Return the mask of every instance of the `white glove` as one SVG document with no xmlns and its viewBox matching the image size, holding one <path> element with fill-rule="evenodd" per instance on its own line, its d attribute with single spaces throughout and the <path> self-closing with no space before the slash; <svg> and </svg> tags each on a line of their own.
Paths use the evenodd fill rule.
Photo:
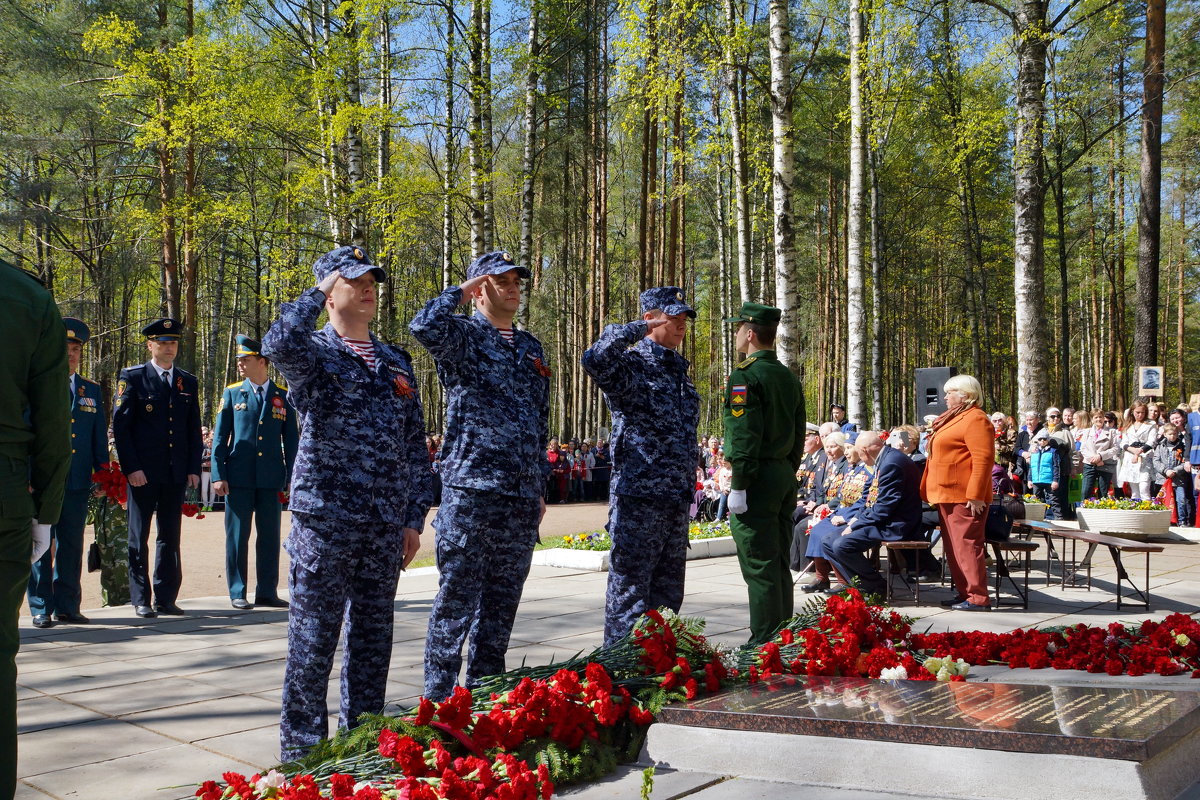
<svg viewBox="0 0 1200 800">
<path fill-rule="evenodd" d="M 41 524 L 34 522 L 32 526 L 32 556 L 31 563 L 36 562 L 48 551 L 51 541 L 51 530 L 52 526 L 48 524 Z"/>
<path fill-rule="evenodd" d="M 728 504 L 729 511 L 735 514 L 744 514 L 748 509 L 745 490 L 732 490 L 729 495 Z"/>
</svg>

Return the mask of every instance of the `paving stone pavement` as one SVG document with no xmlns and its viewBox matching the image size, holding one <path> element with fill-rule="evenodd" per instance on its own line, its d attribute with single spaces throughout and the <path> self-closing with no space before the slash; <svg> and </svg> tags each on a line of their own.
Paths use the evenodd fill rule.
<svg viewBox="0 0 1200 800">
<path fill-rule="evenodd" d="M 129 606 L 85 611 L 93 624 L 38 630 L 22 618 L 22 646 L 18 658 L 19 783 L 16 798 L 168 798 L 191 795 L 196 784 L 230 770 L 250 772 L 276 763 L 278 751 L 278 716 L 286 643 L 286 610 L 235 611 L 223 596 L 181 600 L 188 616 L 138 619 Z M 1200 545 L 1179 536 L 1151 560 L 1152 613 L 1128 606 L 1118 613 L 1111 597 L 1116 575 L 1106 552 L 1097 554 L 1093 590 L 1046 587 L 1041 563 L 1036 562 L 1029 610 L 1006 609 L 988 614 L 946 611 L 937 606 L 949 589 L 923 591 L 920 609 L 899 598 L 896 607 L 919 618 L 917 630 L 1008 630 L 1014 627 L 1156 619 L 1175 611 L 1194 613 L 1200 603 Z M 534 566 L 527 583 L 513 633 L 507 666 L 551 663 L 598 647 L 602 640 L 606 574 Z M 425 626 L 438 581 L 433 568 L 405 572 L 399 584 L 388 697 L 397 707 L 413 705 L 420 693 Z M 684 615 L 706 617 L 709 637 L 738 645 L 748 637 L 746 594 L 735 557 L 689 561 Z M 729 776 L 662 772 L 655 778 L 655 800 L 685 795 L 702 799 L 820 797 L 830 800 L 864 800 L 891 795 L 842 792 L 824 787 L 790 787 Z M 641 769 L 624 769 L 607 781 L 562 791 L 576 800 L 639 796 Z M 977 679 L 1072 683 L 1114 680 L 1076 673 L 979 669 Z M 1188 690 L 1200 690 L 1200 680 L 1149 678 L 1119 678 L 1116 682 Z M 330 684 L 331 729 L 336 722 L 337 670 Z M 1137 581 L 1143 582 L 1143 563 L 1127 564 Z"/>
</svg>

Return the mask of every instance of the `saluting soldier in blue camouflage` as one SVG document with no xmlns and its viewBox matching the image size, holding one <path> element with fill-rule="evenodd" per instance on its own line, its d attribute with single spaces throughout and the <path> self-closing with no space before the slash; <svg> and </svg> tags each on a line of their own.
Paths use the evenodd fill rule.
<svg viewBox="0 0 1200 800">
<path fill-rule="evenodd" d="M 342 667 L 339 727 L 352 727 L 362 713 L 382 710 L 391 652 L 395 593 L 400 572 L 417 553 L 425 515 L 431 502 L 431 484 L 424 438 L 424 422 L 409 354 L 374 337 L 368 329 L 377 309 L 377 283 L 387 279 L 384 271 L 371 263 L 362 248 L 346 246 L 321 256 L 313 267 L 318 285 L 282 307 L 280 317 L 265 335 L 261 352 L 275 364 L 289 385 L 290 398 L 301 417 L 301 437 L 293 471 L 290 501 L 292 528 L 285 545 L 291 557 L 289 584 L 291 602 L 280 730 L 282 760 L 295 760 L 327 735 L 326 687 L 344 621 L 346 642 Z M 327 309 L 330 321 L 322 330 L 313 330 L 322 309 Z"/>
<path fill-rule="evenodd" d="M 643 292 L 639 300 L 644 319 L 606 327 L 598 341 L 581 357 L 584 368 L 602 389 L 613 418 L 611 444 L 613 471 L 608 531 L 613 543 L 605 609 L 605 644 L 611 644 L 626 634 L 644 612 L 664 606 L 678 612 L 683 600 L 688 530 L 688 509 L 695 489 L 694 452 L 699 414 L 699 396 L 687 373 L 689 362 L 677 352 L 696 313 L 686 302 L 679 287 L 656 287 Z"/>
<path fill-rule="evenodd" d="M 176 602 L 181 584 L 180 529 L 185 488 L 199 488 L 203 445 L 200 420 L 198 378 L 174 365 L 183 328 L 176 319 L 162 318 L 142 328 L 152 360 L 142 364 L 125 368 L 120 372 L 112 424 L 119 462 L 129 484 L 128 525 L 129 578 L 131 602 L 138 617 L 185 614 Z M 153 584 L 150 579 L 148 542 L 151 516 L 157 521 Z"/>
<path fill-rule="evenodd" d="M 505 253 L 491 252 L 472 261 L 462 286 L 452 286 L 430 301 L 409 325 L 413 336 L 434 355 L 439 377 L 448 394 L 446 431 L 441 456 L 443 499 L 434 522 L 440 583 L 430 618 L 426 643 L 424 695 L 440 701 L 453 692 L 462 663 L 463 642 L 470 635 L 465 686 L 472 689 L 482 677 L 505 672 L 504 658 L 544 512 L 543 490 L 550 466 L 544 455 L 548 439 L 549 375 L 542 346 L 532 334 L 511 327 L 521 300 L 521 280 L 530 275 Z M 472 298 L 477 309 L 471 317 L 457 316 L 454 309 Z"/>
<path fill-rule="evenodd" d="M 83 625 L 91 621 L 80 612 L 83 545 L 88 503 L 93 488 L 92 473 L 109 460 L 106 416 L 100 385 L 78 374 L 83 348 L 90 337 L 90 329 L 80 319 L 62 318 L 66 329 L 66 348 L 70 373 L 68 386 L 71 400 L 71 464 L 60 517 L 51 532 L 56 544 L 34 563 L 28 586 L 28 599 L 33 625 L 39 628 L 51 628 L 55 621 Z"/>
<path fill-rule="evenodd" d="M 268 377 L 269 361 L 260 354 L 261 342 L 241 334 L 237 335 L 237 368 L 244 380 L 228 385 L 223 394 L 213 436 L 212 473 L 214 493 L 225 497 L 226 573 L 232 607 L 246 611 L 255 605 L 286 609 L 288 603 L 278 597 L 278 583 L 281 505 L 278 494 L 288 487 L 297 449 L 298 429 L 295 411 L 288 399 L 288 392 Z M 257 530 L 256 547 L 256 586 L 253 605 L 246 600 L 248 552 L 252 521 Z"/>
</svg>

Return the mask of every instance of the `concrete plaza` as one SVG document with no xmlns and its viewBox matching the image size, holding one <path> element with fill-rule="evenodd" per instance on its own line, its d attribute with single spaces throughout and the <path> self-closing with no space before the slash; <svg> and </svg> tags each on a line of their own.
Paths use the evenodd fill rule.
<svg viewBox="0 0 1200 800">
<path fill-rule="evenodd" d="M 22 618 L 22 645 L 18 660 L 19 775 L 18 798 L 176 798 L 192 794 L 196 784 L 230 770 L 249 773 L 277 762 L 278 720 L 286 642 L 287 611 L 234 611 L 224 596 L 182 599 L 187 617 L 138 619 L 129 606 L 85 611 L 94 623 L 39 630 Z M 1200 545 L 1179 535 L 1151 560 L 1152 613 L 1127 606 L 1118 614 L 1113 601 L 1114 573 L 1107 552 L 1096 553 L 1093 590 L 1047 588 L 1036 559 L 1029 611 L 1006 609 L 987 614 L 946 611 L 937 606 L 949 591 L 923 591 L 921 608 L 898 598 L 899 609 L 922 619 L 917 629 L 1002 631 L 1019 627 L 1161 618 L 1172 611 L 1194 612 L 1200 605 Z M 606 574 L 535 566 L 526 584 L 507 664 L 545 664 L 594 649 L 601 643 Z M 422 681 L 422 652 L 429 609 L 437 587 L 437 572 L 431 567 L 403 574 L 396 597 L 395 642 L 387 693 L 390 700 L 404 707 L 418 698 Z M 746 594 L 735 557 L 689 561 L 683 615 L 705 617 L 710 638 L 738 645 L 748 637 Z M 659 773 L 654 798 L 688 795 L 700 799 L 816 797 L 849 800 L 888 796 L 747 781 L 723 774 Z M 1200 683 L 1184 677 L 1109 678 L 1081 673 L 983 668 L 977 678 L 1028 682 L 1132 685 L 1195 691 Z M 563 795 L 581 798 L 636 797 L 641 775 L 625 768 L 606 783 L 563 790 Z M 336 669 L 328 692 L 334 723 L 338 698 Z M 1126 564 L 1140 585 L 1144 563 L 1139 556 Z"/>
</svg>

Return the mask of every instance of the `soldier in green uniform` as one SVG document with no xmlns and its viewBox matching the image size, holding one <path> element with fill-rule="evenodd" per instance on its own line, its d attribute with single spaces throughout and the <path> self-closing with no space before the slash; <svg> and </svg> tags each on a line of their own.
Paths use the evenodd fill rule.
<svg viewBox="0 0 1200 800">
<path fill-rule="evenodd" d="M 793 616 L 793 587 L 788 561 L 793 512 L 796 505 L 796 471 L 802 459 L 806 420 L 803 390 L 797 378 L 778 359 L 773 350 L 781 309 L 746 301 L 737 315 L 726 322 L 736 323 L 736 349 L 747 357 L 734 368 L 727 383 L 723 417 L 725 434 L 724 451 L 733 468 L 728 507 L 732 513 L 731 527 L 749 596 L 751 643 L 765 643 L 785 621 Z"/>
<path fill-rule="evenodd" d="M 257 529 L 256 550 L 257 582 L 253 605 L 281 608 L 289 606 L 277 594 L 281 511 L 279 493 L 287 489 L 297 451 L 298 433 L 296 414 L 285 390 L 268 377 L 269 361 L 260 354 L 261 343 L 244 335 L 237 335 L 237 366 L 244 380 L 231 384 L 225 389 L 215 425 L 211 466 L 215 494 L 225 497 L 225 525 L 227 537 L 227 579 L 232 607 L 244 610 L 254 607 L 246 599 L 249 542 L 252 519 Z"/>
<path fill-rule="evenodd" d="M 11 797 L 15 794 L 17 755 L 15 659 L 19 644 L 18 617 L 31 571 L 31 562 L 40 558 L 49 547 L 51 528 L 59 519 L 71 458 L 66 330 L 52 297 L 32 276 L 0 260 L 0 303 L 5 311 L 0 317 L 0 461 L 0 797 Z"/>
</svg>

